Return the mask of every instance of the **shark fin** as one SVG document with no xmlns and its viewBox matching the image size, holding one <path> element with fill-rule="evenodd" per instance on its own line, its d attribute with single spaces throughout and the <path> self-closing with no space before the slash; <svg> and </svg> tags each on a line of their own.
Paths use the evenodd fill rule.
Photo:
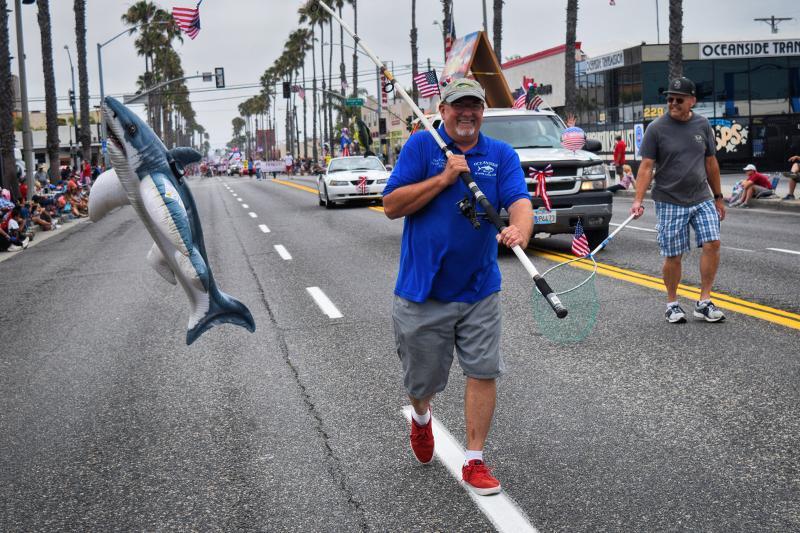
<svg viewBox="0 0 800 533">
<path fill-rule="evenodd" d="M 231 323 L 245 328 L 251 332 L 255 332 L 255 322 L 248 308 L 243 304 L 231 296 L 224 293 L 217 288 L 216 284 L 212 279 L 210 287 L 209 309 L 196 325 L 187 331 L 186 342 L 190 346 L 201 334 L 218 324 Z"/>
<path fill-rule="evenodd" d="M 95 222 L 102 218 L 115 208 L 130 204 L 127 193 L 121 184 L 114 169 L 109 169 L 98 176 L 93 185 L 89 203 L 89 215 L 91 220 Z"/>
<path fill-rule="evenodd" d="M 168 151 L 174 160 L 180 162 L 184 166 L 186 166 L 198 162 L 203 158 L 202 154 L 193 148 L 185 147 L 178 147 Z"/>
<path fill-rule="evenodd" d="M 147 261 L 156 272 L 169 283 L 176 286 L 176 280 L 175 275 L 157 245 L 154 242 L 147 256 Z"/>
</svg>

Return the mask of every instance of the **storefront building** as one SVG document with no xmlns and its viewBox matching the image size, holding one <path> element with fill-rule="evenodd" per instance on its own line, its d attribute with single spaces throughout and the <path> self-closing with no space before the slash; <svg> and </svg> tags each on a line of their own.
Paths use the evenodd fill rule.
<svg viewBox="0 0 800 533">
<path fill-rule="evenodd" d="M 800 149 L 800 39 L 784 39 L 752 42 L 688 43 L 683 45 L 683 74 L 695 82 L 697 89 L 697 104 L 694 111 L 708 118 L 716 133 L 718 158 L 723 169 L 736 170 L 751 162 L 766 171 L 787 170 L 786 159 Z M 606 152 L 611 153 L 615 135 L 622 135 L 629 147 L 629 159 L 640 160 L 636 148 L 647 125 L 667 111 L 664 92 L 668 81 L 668 45 L 649 45 L 645 44 L 581 62 L 578 66 L 578 124 L 587 131 L 588 136 L 600 140 Z"/>
</svg>

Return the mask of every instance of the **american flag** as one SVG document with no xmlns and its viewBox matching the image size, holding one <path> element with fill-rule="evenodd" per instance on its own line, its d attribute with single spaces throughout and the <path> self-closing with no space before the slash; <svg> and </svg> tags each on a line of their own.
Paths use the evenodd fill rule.
<svg viewBox="0 0 800 533">
<path fill-rule="evenodd" d="M 536 180 L 536 187 L 534 196 L 541 197 L 548 212 L 552 210 L 551 202 L 546 191 L 546 177 L 553 175 L 552 165 L 548 164 L 544 169 L 540 171 L 533 167 L 530 168 L 529 175 Z"/>
<path fill-rule="evenodd" d="M 534 95 L 530 102 L 527 103 L 527 109 L 532 110 L 538 110 L 539 108 L 543 103 L 543 99 L 538 95 Z"/>
<path fill-rule="evenodd" d="M 581 128 L 575 127 L 569 127 L 561 134 L 561 144 L 563 148 L 574 151 L 582 149 L 585 144 L 586 137 L 585 133 Z"/>
<path fill-rule="evenodd" d="M 585 234 L 580 220 L 578 220 L 572 242 L 571 250 L 573 254 L 579 257 L 585 257 L 589 255 L 590 251 L 588 240 Z"/>
<path fill-rule="evenodd" d="M 190 39 L 194 39 L 201 29 L 200 25 L 199 8 L 200 3 L 198 3 L 196 8 L 173 7 L 172 15 L 176 23 L 181 30 L 188 35 Z"/>
<path fill-rule="evenodd" d="M 452 0 L 451 2 L 450 15 L 449 20 L 449 24 L 445 38 L 445 56 L 446 60 L 449 57 L 453 44 L 456 39 L 456 32 L 454 23 L 454 19 L 452 5 Z"/>
<path fill-rule="evenodd" d="M 438 94 L 440 95 L 438 80 L 435 70 L 431 70 L 426 72 L 417 74 L 413 79 L 417 87 L 418 87 L 420 96 L 427 98 Z"/>
<path fill-rule="evenodd" d="M 359 176 L 359 181 L 356 187 L 357 187 L 357 191 L 361 194 L 367 194 L 368 190 L 367 180 L 367 176 Z"/>
<path fill-rule="evenodd" d="M 304 100 L 305 94 L 304 88 L 299 85 L 295 85 L 292 87 L 292 91 L 297 93 L 300 98 Z"/>
<path fill-rule="evenodd" d="M 524 109 L 526 104 L 526 93 L 523 89 L 523 92 L 517 97 L 512 106 L 512 108 L 517 109 Z"/>
</svg>

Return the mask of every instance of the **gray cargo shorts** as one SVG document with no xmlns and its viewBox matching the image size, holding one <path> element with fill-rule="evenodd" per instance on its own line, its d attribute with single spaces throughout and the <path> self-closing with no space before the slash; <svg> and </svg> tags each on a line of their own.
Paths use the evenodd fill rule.
<svg viewBox="0 0 800 533">
<path fill-rule="evenodd" d="M 501 327 L 500 293 L 494 293 L 473 304 L 458 302 L 442 302 L 430 299 L 422 303 L 416 303 L 395 295 L 392 313 L 397 351 L 401 361 L 404 374 L 404 384 L 409 395 L 414 398 L 421 399 L 444 390 L 447 384 L 455 349 L 461 368 L 466 376 L 478 379 L 494 379 L 505 373 L 505 365 L 499 350 Z"/>
</svg>

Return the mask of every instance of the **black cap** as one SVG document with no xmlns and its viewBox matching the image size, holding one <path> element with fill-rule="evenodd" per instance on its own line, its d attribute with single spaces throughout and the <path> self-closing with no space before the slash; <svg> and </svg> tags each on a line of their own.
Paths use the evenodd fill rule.
<svg viewBox="0 0 800 533">
<path fill-rule="evenodd" d="M 670 81 L 668 89 L 664 92 L 668 94 L 678 94 L 692 96 L 696 96 L 696 88 L 694 82 L 684 76 Z"/>
</svg>

